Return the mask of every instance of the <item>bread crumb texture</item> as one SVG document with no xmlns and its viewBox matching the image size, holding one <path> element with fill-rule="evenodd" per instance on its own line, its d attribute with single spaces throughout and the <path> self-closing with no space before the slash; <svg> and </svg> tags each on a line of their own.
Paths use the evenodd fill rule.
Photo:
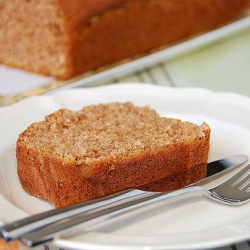
<svg viewBox="0 0 250 250">
<path fill-rule="evenodd" d="M 175 119 L 162 117 L 154 110 L 148 106 L 142 107 L 134 106 L 131 102 L 123 103 L 110 103 L 87 106 L 78 111 L 73 111 L 66 109 L 59 110 L 45 117 L 43 121 L 31 124 L 19 137 L 17 143 L 17 151 L 18 172 L 22 185 L 27 192 L 52 201 L 58 206 L 66 205 L 89 199 L 95 198 L 130 187 L 138 187 L 182 173 L 185 180 L 179 185 L 186 185 L 189 174 L 184 172 L 197 166 L 206 166 L 209 144 L 210 128 L 205 122 L 201 126 Z M 202 173 L 196 178 L 203 178 L 206 169 L 203 167 Z"/>
</svg>

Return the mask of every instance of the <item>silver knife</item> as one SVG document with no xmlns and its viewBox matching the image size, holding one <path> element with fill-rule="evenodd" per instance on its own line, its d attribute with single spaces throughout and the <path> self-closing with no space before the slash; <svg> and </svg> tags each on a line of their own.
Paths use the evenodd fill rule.
<svg viewBox="0 0 250 250">
<path fill-rule="evenodd" d="M 18 239 L 23 241 L 28 246 L 32 246 L 52 240 L 54 233 L 65 229 L 115 211 L 126 208 L 131 208 L 135 205 L 139 205 L 156 198 L 164 195 L 165 193 L 148 192 L 134 189 L 130 189 L 107 196 L 102 198 L 65 207 L 59 209 L 55 209 L 10 223 L 4 225 L 0 227 L 0 236 L 8 241 Z M 234 155 L 212 162 L 208 163 L 206 178 L 191 185 L 202 185 L 212 181 L 220 177 L 222 173 L 228 172 L 234 168 L 241 165 L 247 161 L 248 157 L 244 155 Z"/>
</svg>

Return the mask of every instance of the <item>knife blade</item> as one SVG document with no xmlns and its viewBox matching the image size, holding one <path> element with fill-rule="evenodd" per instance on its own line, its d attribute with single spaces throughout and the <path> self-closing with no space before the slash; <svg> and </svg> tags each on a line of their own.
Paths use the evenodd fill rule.
<svg viewBox="0 0 250 250">
<path fill-rule="evenodd" d="M 45 242 L 52 239 L 51 234 L 56 231 L 59 231 L 66 227 L 70 227 L 76 225 L 76 223 L 81 223 L 103 215 L 108 213 L 116 207 L 116 209 L 120 209 L 126 207 L 132 206 L 140 202 L 142 203 L 162 195 L 162 193 L 148 192 L 138 190 L 130 189 L 98 199 L 77 204 L 65 207 L 59 209 L 55 209 L 39 214 L 22 219 L 21 220 L 6 224 L 0 227 L 0 236 L 8 241 L 10 240 L 21 239 L 26 245 L 31 246 Z M 218 178 L 219 173 L 224 173 L 236 167 L 241 165 L 248 160 L 248 157 L 244 155 L 234 155 L 212 162 L 208 163 L 207 170 L 207 177 L 197 183 L 201 185 Z M 68 220 L 71 216 L 73 220 Z M 78 218 L 80 214 L 82 218 Z"/>
</svg>

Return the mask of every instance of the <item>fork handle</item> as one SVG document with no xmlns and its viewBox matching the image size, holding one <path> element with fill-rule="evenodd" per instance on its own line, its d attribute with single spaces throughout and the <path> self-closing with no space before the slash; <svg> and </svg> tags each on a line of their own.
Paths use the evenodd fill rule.
<svg viewBox="0 0 250 250">
<path fill-rule="evenodd" d="M 131 200 L 125 202 L 122 200 L 116 202 L 116 205 L 112 204 L 109 204 L 105 206 L 96 208 L 79 215 L 74 216 L 70 218 L 57 222 L 41 228 L 32 232 L 26 233 L 19 238 L 23 243 L 30 247 L 47 242 L 52 240 L 56 237 L 58 233 L 61 234 L 66 230 L 72 229 L 80 224 L 100 217 L 106 215 L 103 219 L 107 219 L 111 216 L 115 216 L 145 205 L 154 202 L 168 199 L 181 196 L 188 193 L 203 192 L 207 189 L 203 188 L 205 187 L 193 185 L 176 191 L 161 193 L 152 193 L 145 196 L 139 196 L 135 200 L 133 196 Z"/>
</svg>

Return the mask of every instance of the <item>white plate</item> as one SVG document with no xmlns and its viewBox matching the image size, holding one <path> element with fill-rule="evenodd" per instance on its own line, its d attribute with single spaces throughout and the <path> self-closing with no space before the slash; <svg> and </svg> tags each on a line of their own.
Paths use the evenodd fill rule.
<svg viewBox="0 0 250 250">
<path fill-rule="evenodd" d="M 131 83 L 84 89 L 75 89 L 62 91 L 50 96 L 31 97 L 20 102 L 0 109 L 0 221 L 3 223 L 52 208 L 50 203 L 28 195 L 22 190 L 16 173 L 15 144 L 18 134 L 24 130 L 30 123 L 41 120 L 48 114 L 62 107 L 78 110 L 85 105 L 95 103 L 117 101 L 131 101 L 137 105 L 144 105 L 149 104 L 162 115 L 170 117 L 176 117 L 199 124 L 204 121 L 208 123 L 212 129 L 211 140 L 211 147 L 209 157 L 209 161 L 236 153 L 250 155 L 250 99 L 239 95 L 226 93 L 217 93 L 201 89 L 188 88 L 184 89 L 176 89 L 145 84 L 139 84 Z M 81 228 L 79 236 L 57 239 L 52 243 L 56 246 L 68 248 L 91 249 L 190 249 L 215 247 L 250 239 L 250 203 L 240 207 L 231 207 L 215 203 L 199 195 L 193 195 L 185 198 L 166 202 L 162 201 L 128 213 L 122 217 L 118 216 L 96 226 L 91 225 L 86 229 Z"/>
</svg>

